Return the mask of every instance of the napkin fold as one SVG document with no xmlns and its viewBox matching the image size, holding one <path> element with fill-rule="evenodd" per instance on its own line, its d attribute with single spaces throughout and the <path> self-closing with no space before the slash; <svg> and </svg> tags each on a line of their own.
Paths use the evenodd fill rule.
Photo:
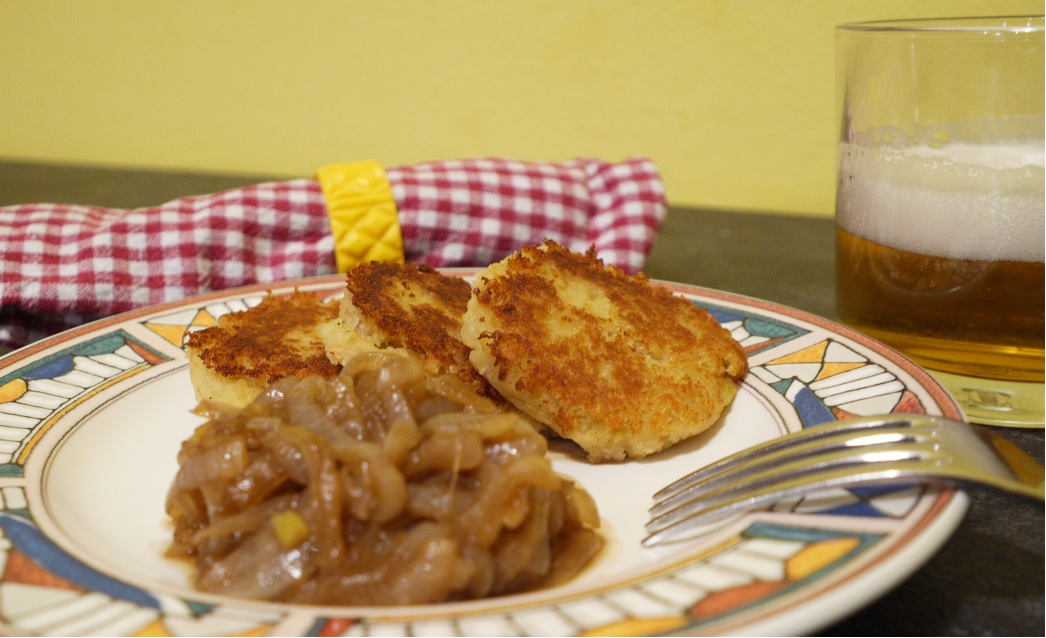
<svg viewBox="0 0 1046 638">
<path fill-rule="evenodd" d="M 319 180 L 306 178 L 257 184 L 214 194 L 183 197 L 158 206 L 128 210 L 89 206 L 42 203 L 0 207 L 0 344 L 11 349 L 96 318 L 214 290 L 337 273 L 336 246 L 325 196 Z M 385 169 L 395 203 L 404 259 L 436 267 L 483 266 L 503 258 L 524 245 L 550 239 L 579 252 L 594 246 L 602 261 L 632 273 L 642 269 L 667 212 L 665 189 L 655 164 L 640 156 L 615 163 L 582 158 L 558 163 L 489 158 L 433 162 Z"/>
</svg>

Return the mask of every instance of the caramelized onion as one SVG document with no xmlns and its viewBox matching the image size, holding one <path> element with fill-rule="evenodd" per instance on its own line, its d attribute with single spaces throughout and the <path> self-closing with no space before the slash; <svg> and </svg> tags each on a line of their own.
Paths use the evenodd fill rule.
<svg viewBox="0 0 1046 638">
<path fill-rule="evenodd" d="M 511 593 L 559 582 L 581 570 L 599 550 L 598 514 L 589 495 L 571 481 L 556 474 L 546 457 L 547 442 L 525 419 L 480 397 L 454 377 L 427 377 L 418 361 L 399 355 L 372 353 L 355 358 L 333 379 L 284 379 L 272 385 L 255 402 L 239 411 L 204 403 L 197 410 L 209 419 L 183 446 L 165 507 L 176 525 L 169 555 L 194 561 L 196 586 L 204 591 L 273 601 L 349 605 L 423 604 Z"/>
<path fill-rule="evenodd" d="M 245 439 L 241 437 L 234 437 L 208 448 L 201 450 L 184 461 L 176 475 L 175 484 L 179 489 L 194 489 L 211 482 L 229 480 L 244 470 L 247 463 L 247 449 Z"/>
</svg>

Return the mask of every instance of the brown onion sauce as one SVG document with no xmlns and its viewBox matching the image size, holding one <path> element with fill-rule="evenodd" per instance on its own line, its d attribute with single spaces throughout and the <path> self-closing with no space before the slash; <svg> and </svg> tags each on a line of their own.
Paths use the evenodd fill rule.
<svg viewBox="0 0 1046 638">
<path fill-rule="evenodd" d="M 209 419 L 180 448 L 178 470 L 165 504 L 175 526 L 168 556 L 187 559 L 194 565 L 194 586 L 211 593 L 282 602 L 341 605 L 423 604 L 501 595 L 551 586 L 572 578 L 590 562 L 603 546 L 595 502 L 581 487 L 555 472 L 547 458 L 548 442 L 528 421 L 480 396 L 453 376 L 429 377 L 413 358 L 372 352 L 354 359 L 333 379 L 312 378 L 279 380 L 244 410 L 203 403 L 197 410 Z"/>
</svg>

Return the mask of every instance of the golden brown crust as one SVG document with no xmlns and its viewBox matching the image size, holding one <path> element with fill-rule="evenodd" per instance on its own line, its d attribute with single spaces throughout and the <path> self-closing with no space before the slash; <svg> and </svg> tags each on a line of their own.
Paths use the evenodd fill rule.
<svg viewBox="0 0 1046 638">
<path fill-rule="evenodd" d="M 478 275 L 465 323 L 464 339 L 474 350 L 472 362 L 508 400 L 564 437 L 578 442 L 594 461 L 646 456 L 709 427 L 736 393 L 736 382 L 748 371 L 745 351 L 709 313 L 662 287 L 651 285 L 646 275 L 629 276 L 618 269 L 604 266 L 592 250 L 582 256 L 550 241 L 541 247 L 529 246 Z"/>
<path fill-rule="evenodd" d="M 346 294 L 343 304 L 342 317 L 347 326 L 355 325 L 357 333 L 383 348 L 402 348 L 421 358 L 427 370 L 435 374 L 452 373 L 485 397 L 498 398 L 497 394 L 469 362 L 469 348 L 460 341 L 461 321 L 471 295 L 470 285 L 462 278 L 443 275 L 431 267 L 412 263 L 368 262 L 352 268 L 346 275 Z"/>
<path fill-rule="evenodd" d="M 318 375 L 328 379 L 341 369 L 329 360 L 322 341 L 317 336 L 318 326 L 338 320 L 338 304 L 321 302 L 315 295 L 297 290 L 286 296 L 269 294 L 256 306 L 246 311 L 227 314 L 220 317 L 215 325 L 190 335 L 187 344 L 194 380 L 207 378 L 207 383 L 194 383 L 198 394 L 223 394 L 219 386 L 225 383 L 247 384 L 258 389 L 281 378 L 292 376 L 300 378 L 310 375 Z"/>
</svg>

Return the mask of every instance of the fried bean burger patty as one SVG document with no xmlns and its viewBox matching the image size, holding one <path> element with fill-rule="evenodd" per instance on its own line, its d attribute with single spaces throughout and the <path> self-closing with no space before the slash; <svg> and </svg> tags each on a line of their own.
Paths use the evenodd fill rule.
<svg viewBox="0 0 1046 638">
<path fill-rule="evenodd" d="M 592 462 L 617 461 L 650 455 L 709 428 L 732 401 L 748 368 L 744 349 L 707 311 L 651 282 L 644 274 L 630 276 L 617 268 L 604 266 L 592 250 L 577 254 L 549 240 L 542 246 L 529 246 L 477 274 L 462 325 L 462 339 L 472 350 L 469 361 L 511 403 L 564 438 L 577 442 Z"/>
<path fill-rule="evenodd" d="M 404 351 L 419 358 L 430 374 L 453 374 L 481 395 L 491 399 L 500 400 L 495 390 L 473 368 L 469 360 L 470 349 L 461 340 L 461 324 L 471 293 L 469 283 L 457 276 L 447 276 L 428 266 L 411 263 L 371 262 L 361 264 L 349 270 L 346 276 L 346 291 L 340 307 L 340 319 L 345 329 L 352 331 L 378 348 Z"/>
<path fill-rule="evenodd" d="M 245 310 L 222 315 L 214 325 L 189 335 L 186 351 L 190 377 L 197 399 L 218 402 L 241 408 L 255 399 L 269 384 L 286 377 L 303 378 L 314 374 L 328 379 L 337 374 L 341 366 L 331 362 L 333 349 L 346 359 L 361 352 L 377 350 L 362 339 L 342 329 L 338 317 L 338 301 L 324 302 L 314 294 L 295 290 L 287 295 L 268 295 L 257 305 Z"/>
</svg>

